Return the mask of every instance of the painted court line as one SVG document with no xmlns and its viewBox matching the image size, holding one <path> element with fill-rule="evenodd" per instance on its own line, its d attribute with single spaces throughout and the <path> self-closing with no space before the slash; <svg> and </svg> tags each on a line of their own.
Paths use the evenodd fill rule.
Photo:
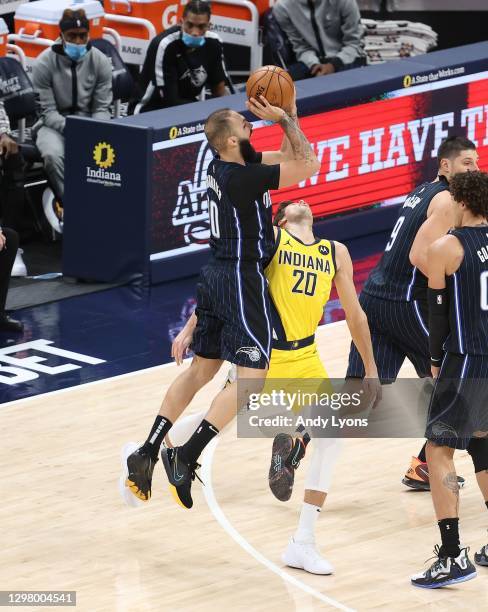
<svg viewBox="0 0 488 612">
<path fill-rule="evenodd" d="M 49 397 L 77 389 L 83 389 L 89 386 L 105 383 L 105 382 L 118 380 L 160 369 L 169 367 L 175 365 L 174 360 L 166 363 L 144 369 L 136 370 L 122 374 L 103 378 L 78 385 L 75 385 L 52 391 L 13 400 L 0 404 L 0 409 L 20 403 L 32 401 L 41 397 Z M 316 335 L 321 332 L 325 328 L 342 324 L 345 325 L 345 321 L 341 320 L 326 324 L 319 327 Z M 184 362 L 188 362 L 193 358 L 189 357 L 184 360 Z"/>
<path fill-rule="evenodd" d="M 234 541 L 249 554 L 268 569 L 279 576 L 282 580 L 286 581 L 310 595 L 334 608 L 348 612 L 354 612 L 354 609 L 347 607 L 334 599 L 314 589 L 285 571 L 277 565 L 268 559 L 253 547 L 233 526 L 229 521 L 219 505 L 217 501 L 213 490 L 211 473 L 214 453 L 220 438 L 217 435 L 206 448 L 202 456 L 202 469 L 201 467 L 202 478 L 205 484 L 203 490 L 207 504 L 215 518 L 221 526 Z"/>
</svg>

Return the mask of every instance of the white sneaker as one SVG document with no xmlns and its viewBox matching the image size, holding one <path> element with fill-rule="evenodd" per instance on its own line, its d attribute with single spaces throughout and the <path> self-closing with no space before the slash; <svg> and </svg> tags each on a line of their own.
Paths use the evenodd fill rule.
<svg viewBox="0 0 488 612">
<path fill-rule="evenodd" d="M 16 257 L 12 268 L 11 275 L 13 277 L 23 277 L 27 276 L 27 271 L 26 266 L 23 260 L 22 255 L 24 251 L 20 247 L 17 251 Z"/>
<path fill-rule="evenodd" d="M 133 442 L 129 442 L 122 448 L 120 457 L 121 461 L 122 475 L 120 476 L 118 485 L 120 494 L 125 504 L 131 507 L 137 507 L 144 506 L 145 502 L 135 497 L 125 483 L 128 475 L 127 458 L 136 450 L 140 447 L 140 444 Z"/>
<path fill-rule="evenodd" d="M 304 570 L 313 574 L 328 575 L 333 573 L 333 566 L 324 558 L 323 558 L 317 549 L 314 542 L 301 543 L 295 542 L 292 537 L 285 551 L 282 555 L 282 560 L 287 566 Z"/>
</svg>

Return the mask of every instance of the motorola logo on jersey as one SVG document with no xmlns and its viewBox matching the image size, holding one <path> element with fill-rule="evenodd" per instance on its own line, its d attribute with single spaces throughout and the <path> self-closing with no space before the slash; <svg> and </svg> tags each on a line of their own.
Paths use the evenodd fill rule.
<svg viewBox="0 0 488 612">
<path fill-rule="evenodd" d="M 319 251 L 322 255 L 326 256 L 329 254 L 329 250 L 327 246 L 323 245 L 320 245 L 319 247 Z"/>
</svg>

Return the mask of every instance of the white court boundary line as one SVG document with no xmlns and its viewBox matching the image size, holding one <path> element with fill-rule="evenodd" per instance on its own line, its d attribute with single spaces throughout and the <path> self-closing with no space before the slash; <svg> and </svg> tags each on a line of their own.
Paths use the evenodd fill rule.
<svg viewBox="0 0 488 612">
<path fill-rule="evenodd" d="M 243 549 L 268 569 L 279 576 L 283 580 L 288 582 L 299 589 L 327 604 L 337 609 L 347 612 L 355 612 L 353 608 L 348 607 L 334 599 L 318 591 L 285 571 L 267 558 L 253 547 L 234 527 L 227 518 L 218 503 L 215 496 L 212 484 L 212 466 L 214 453 L 220 439 L 217 435 L 209 444 L 204 451 L 202 458 L 202 465 L 201 469 L 202 477 L 205 483 L 203 490 L 207 504 L 213 515 L 216 520 L 227 534 Z"/>
<path fill-rule="evenodd" d="M 6 407 L 25 402 L 30 402 L 40 398 L 50 397 L 78 389 L 105 383 L 105 382 L 110 381 L 119 380 L 137 375 L 142 374 L 176 365 L 174 361 L 171 361 L 166 363 L 151 367 L 133 371 L 122 374 L 99 379 L 81 384 L 67 387 L 14 400 L 0 404 L 0 410 Z M 347 324 L 345 320 L 341 320 L 319 326 L 315 335 L 322 332 L 326 328 L 343 324 L 343 325 Z M 184 359 L 184 363 L 189 362 L 193 357 L 191 357 Z"/>
</svg>

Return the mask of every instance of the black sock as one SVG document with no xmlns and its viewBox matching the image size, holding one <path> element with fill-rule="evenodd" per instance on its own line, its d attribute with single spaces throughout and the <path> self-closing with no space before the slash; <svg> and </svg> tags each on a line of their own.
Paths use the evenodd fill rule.
<svg viewBox="0 0 488 612">
<path fill-rule="evenodd" d="M 443 557 L 456 557 L 460 554 L 459 537 L 459 518 L 446 518 L 438 521 L 438 525 L 441 533 L 442 544 L 439 555 Z"/>
<path fill-rule="evenodd" d="M 159 450 L 164 438 L 173 425 L 167 418 L 158 415 L 155 420 L 148 437 L 142 448 L 151 455 L 151 456 L 155 461 L 157 459 Z"/>
<path fill-rule="evenodd" d="M 187 463 L 191 464 L 195 463 L 203 450 L 206 446 L 219 432 L 217 428 L 204 419 L 190 438 L 181 448 L 181 454 L 183 458 Z"/>
<path fill-rule="evenodd" d="M 418 456 L 419 461 L 426 463 L 426 444 L 425 442 Z"/>
</svg>

